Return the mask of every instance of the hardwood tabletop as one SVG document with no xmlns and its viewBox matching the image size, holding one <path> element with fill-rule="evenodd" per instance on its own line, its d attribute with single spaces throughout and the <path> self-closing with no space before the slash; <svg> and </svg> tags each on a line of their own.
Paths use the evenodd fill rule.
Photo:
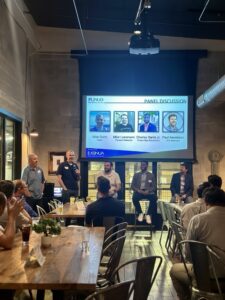
<svg viewBox="0 0 225 300">
<path fill-rule="evenodd" d="M 32 248 L 40 244 L 41 234 L 31 233 L 29 247 L 22 246 L 22 242 L 21 233 L 18 233 L 15 239 L 14 246 L 11 250 L 0 250 L 0 289 L 39 289 L 68 290 L 66 289 L 93 291 L 95 290 L 102 249 L 104 234 L 104 228 L 101 227 L 87 228 L 90 232 L 89 253 L 82 251 L 82 231 L 84 227 L 76 227 L 72 228 L 62 228 L 61 234 L 52 238 L 52 247 L 45 249 L 40 248 L 45 257 L 45 261 L 42 267 L 24 267 L 24 263 L 28 255 Z"/>
<path fill-rule="evenodd" d="M 56 209 L 49 213 L 48 212 L 48 217 L 53 218 L 84 218 L 86 213 L 86 211 L 85 206 L 81 207 L 77 207 L 79 206 L 75 203 L 76 204 L 65 203 L 63 206 L 62 212 L 60 212 L 60 208 L 56 208 Z"/>
</svg>

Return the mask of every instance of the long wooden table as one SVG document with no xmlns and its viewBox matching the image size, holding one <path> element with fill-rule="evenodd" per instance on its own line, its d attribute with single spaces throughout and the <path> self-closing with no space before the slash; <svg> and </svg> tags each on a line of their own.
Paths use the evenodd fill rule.
<svg viewBox="0 0 225 300">
<path fill-rule="evenodd" d="M 0 250 L 0 289 L 38 289 L 43 290 L 47 289 L 54 290 L 69 290 L 86 291 L 90 292 L 95 291 L 96 284 L 101 255 L 105 229 L 101 227 L 95 227 L 87 229 L 90 230 L 90 239 L 89 243 L 90 251 L 87 253 L 82 251 L 82 228 L 63 228 L 61 234 L 52 238 L 52 247 L 41 250 L 46 259 L 42 267 L 24 267 L 24 262 L 28 254 L 28 249 L 22 246 L 22 241 L 21 234 L 16 235 L 14 246 L 11 250 Z M 29 251 L 34 247 L 40 244 L 41 235 L 32 232 L 29 245 Z"/>
<path fill-rule="evenodd" d="M 66 203 L 63 205 L 63 209 L 61 213 L 59 208 L 57 208 L 48 214 L 48 217 L 53 218 L 84 218 L 86 213 L 86 210 L 84 206 L 82 209 L 79 209 L 78 210 L 76 202 L 75 204 Z"/>
</svg>

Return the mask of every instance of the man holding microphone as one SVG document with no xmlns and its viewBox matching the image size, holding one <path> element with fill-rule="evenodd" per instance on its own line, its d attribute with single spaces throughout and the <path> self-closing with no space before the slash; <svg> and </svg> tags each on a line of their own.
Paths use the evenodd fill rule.
<svg viewBox="0 0 225 300">
<path fill-rule="evenodd" d="M 58 181 L 60 185 L 63 189 L 62 194 L 63 203 L 69 202 L 69 200 L 71 196 L 78 197 L 79 189 L 78 183 L 80 179 L 80 173 L 78 165 L 75 162 L 75 155 L 74 151 L 70 150 L 67 150 L 66 155 L 66 161 L 61 163 L 58 168 L 57 173 Z"/>
</svg>

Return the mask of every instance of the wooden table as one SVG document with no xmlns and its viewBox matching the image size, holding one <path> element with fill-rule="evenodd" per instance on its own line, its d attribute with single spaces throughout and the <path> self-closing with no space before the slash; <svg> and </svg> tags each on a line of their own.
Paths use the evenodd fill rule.
<svg viewBox="0 0 225 300">
<path fill-rule="evenodd" d="M 50 213 L 47 216 L 51 218 L 84 218 L 86 214 L 86 210 L 85 207 L 82 209 L 78 209 L 76 204 L 65 203 L 63 206 L 63 211 L 64 212 L 60 213 L 59 208 L 58 208 L 54 210 Z"/>
<path fill-rule="evenodd" d="M 82 228 L 62 228 L 62 233 L 58 236 L 52 238 L 52 245 L 50 248 L 41 250 L 46 259 L 43 266 L 34 268 L 30 267 L 24 267 L 24 262 L 29 252 L 35 246 L 40 245 L 41 235 L 32 232 L 29 246 L 29 250 L 21 244 L 21 234 L 16 235 L 14 246 L 11 250 L 0 250 L 0 289 L 35 289 L 66 290 L 70 289 L 80 291 L 80 290 L 91 292 L 95 290 L 103 243 L 105 229 L 101 227 L 96 227 L 87 229 L 90 230 L 89 253 L 82 252 L 82 236 L 81 232 Z"/>
</svg>

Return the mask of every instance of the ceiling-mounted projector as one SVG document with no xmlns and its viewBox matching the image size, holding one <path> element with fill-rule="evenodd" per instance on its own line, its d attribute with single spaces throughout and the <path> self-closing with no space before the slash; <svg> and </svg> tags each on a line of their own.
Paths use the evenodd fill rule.
<svg viewBox="0 0 225 300">
<path fill-rule="evenodd" d="M 135 26 L 134 33 L 131 37 L 129 43 L 129 52 L 130 54 L 141 55 L 147 55 L 158 54 L 160 49 L 160 41 L 154 37 L 151 33 L 150 24 L 149 22 L 151 5 L 150 0 L 140 0 L 139 6 L 138 9 L 134 23 Z"/>
<path fill-rule="evenodd" d="M 154 35 L 148 34 L 143 35 L 141 34 L 135 34 L 131 36 L 129 46 L 129 52 L 130 54 L 141 55 L 147 55 L 158 54 L 160 49 L 160 41 L 152 36 Z"/>
</svg>

